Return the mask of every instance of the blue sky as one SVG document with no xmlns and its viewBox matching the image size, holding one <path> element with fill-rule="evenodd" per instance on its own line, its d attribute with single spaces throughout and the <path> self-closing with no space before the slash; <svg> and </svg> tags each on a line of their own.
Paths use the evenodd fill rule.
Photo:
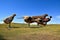
<svg viewBox="0 0 60 40">
<path fill-rule="evenodd" d="M 0 0 L 0 20 L 2 20 L 7 17 L 15 13 L 16 13 L 17 16 L 14 18 L 13 22 L 23 23 L 24 22 L 23 19 L 17 19 L 18 17 L 29 16 L 33 16 L 42 15 L 46 13 L 50 16 L 50 15 L 53 16 L 52 20 L 49 22 L 47 23 L 52 24 L 60 24 L 60 0 Z M 2 22 L 4 21 L 0 21 L 0 23 Z"/>
</svg>

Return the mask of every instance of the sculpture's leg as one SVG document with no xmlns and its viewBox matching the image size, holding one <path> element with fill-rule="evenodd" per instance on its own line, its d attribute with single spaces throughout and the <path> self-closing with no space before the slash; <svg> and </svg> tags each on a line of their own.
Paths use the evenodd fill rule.
<svg viewBox="0 0 60 40">
<path fill-rule="evenodd" d="M 30 27 L 30 23 L 28 23 L 29 28 Z"/>
<path fill-rule="evenodd" d="M 43 25 L 46 26 L 47 24 L 47 22 L 44 22 Z"/>
<path fill-rule="evenodd" d="M 37 26 L 39 26 L 39 23 L 37 23 Z"/>
<path fill-rule="evenodd" d="M 11 28 L 11 24 L 9 24 L 9 28 Z"/>
<path fill-rule="evenodd" d="M 11 28 L 11 24 L 9 24 L 8 27 L 9 30 Z"/>
</svg>

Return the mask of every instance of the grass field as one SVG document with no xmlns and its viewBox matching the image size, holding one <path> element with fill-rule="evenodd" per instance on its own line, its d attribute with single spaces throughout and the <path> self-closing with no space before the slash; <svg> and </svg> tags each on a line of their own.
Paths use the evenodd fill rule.
<svg viewBox="0 0 60 40">
<path fill-rule="evenodd" d="M 51 24 L 44 27 L 38 27 L 34 25 L 31 25 L 31 27 L 29 27 L 25 24 L 17 24 L 15 23 L 11 25 L 12 27 L 9 31 L 7 27 L 9 26 L 5 24 L 0 24 L 0 40 L 60 40 L 60 24 Z"/>
</svg>

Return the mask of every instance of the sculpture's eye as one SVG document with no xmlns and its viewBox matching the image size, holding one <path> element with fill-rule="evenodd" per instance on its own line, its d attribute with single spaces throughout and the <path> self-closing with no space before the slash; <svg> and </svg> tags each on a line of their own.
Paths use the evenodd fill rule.
<svg viewBox="0 0 60 40">
<path fill-rule="evenodd" d="M 49 17 L 52 18 L 52 16 Z"/>
</svg>

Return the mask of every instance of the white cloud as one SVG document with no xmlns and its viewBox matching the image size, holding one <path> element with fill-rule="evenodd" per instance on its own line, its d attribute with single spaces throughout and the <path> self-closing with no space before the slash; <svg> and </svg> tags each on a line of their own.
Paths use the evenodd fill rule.
<svg viewBox="0 0 60 40">
<path fill-rule="evenodd" d="M 56 16 L 56 18 L 60 18 L 60 14 L 59 16 Z"/>
<path fill-rule="evenodd" d="M 3 24 L 5 22 L 1 21 L 0 20 L 0 24 Z"/>
</svg>

